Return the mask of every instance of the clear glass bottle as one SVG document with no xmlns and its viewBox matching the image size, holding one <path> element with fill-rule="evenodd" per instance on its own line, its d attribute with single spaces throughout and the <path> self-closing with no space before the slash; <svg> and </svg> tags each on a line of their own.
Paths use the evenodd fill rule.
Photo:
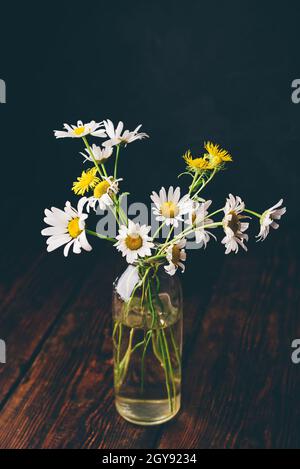
<svg viewBox="0 0 300 469">
<path fill-rule="evenodd" d="M 116 408 L 121 416 L 131 422 L 143 425 L 153 425 L 162 423 L 174 417 L 180 408 L 181 388 L 182 325 L 182 292 L 180 282 L 177 276 L 170 276 L 165 273 L 162 268 L 152 269 L 145 275 L 145 271 L 141 273 L 137 266 L 129 266 L 126 270 L 114 283 L 112 312 L 113 316 L 114 379 Z"/>
</svg>

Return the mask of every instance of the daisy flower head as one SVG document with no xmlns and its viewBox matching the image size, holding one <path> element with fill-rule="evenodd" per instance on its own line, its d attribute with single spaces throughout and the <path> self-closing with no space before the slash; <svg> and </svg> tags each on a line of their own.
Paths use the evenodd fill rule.
<svg viewBox="0 0 300 469">
<path fill-rule="evenodd" d="M 139 223 L 135 223 L 130 220 L 129 219 L 128 226 L 122 225 L 119 230 L 119 234 L 116 237 L 118 241 L 115 245 L 117 250 L 121 252 L 123 257 L 127 256 L 126 257 L 126 261 L 130 264 L 134 263 L 139 257 L 151 256 L 151 250 L 154 246 L 152 239 L 148 234 L 151 229 L 151 226 L 141 225 Z"/>
<path fill-rule="evenodd" d="M 72 190 L 73 190 L 75 194 L 82 195 L 83 195 L 88 191 L 96 186 L 100 181 L 100 179 L 96 176 L 97 170 L 98 169 L 94 167 L 86 171 L 83 171 L 80 177 L 78 177 L 76 181 L 73 184 Z"/>
<path fill-rule="evenodd" d="M 131 143 L 136 140 L 140 140 L 146 137 L 150 137 L 146 133 L 142 132 L 138 132 L 142 125 L 137 126 L 134 131 L 127 130 L 123 131 L 124 124 L 121 120 L 115 129 L 114 125 L 110 119 L 103 121 L 106 133 L 109 138 L 108 140 L 104 141 L 103 146 L 113 146 L 121 144 L 125 146 L 129 143 Z"/>
<path fill-rule="evenodd" d="M 242 215 L 241 214 L 245 208 L 245 204 L 240 197 L 235 197 L 231 194 L 229 194 L 229 198 L 227 198 L 226 203 L 224 210 L 223 227 L 225 232 L 225 236 L 222 240 L 222 244 L 224 244 L 226 249 L 224 254 L 227 254 L 233 251 L 237 254 L 239 245 L 247 252 L 247 248 L 244 244 L 244 241 L 248 241 L 248 235 L 244 233 L 248 228 L 249 224 L 240 220 L 247 218 L 251 218 L 250 217 Z"/>
<path fill-rule="evenodd" d="M 103 163 L 112 155 L 113 149 L 113 148 L 108 146 L 106 147 L 101 147 L 94 144 L 91 146 L 91 150 L 94 158 L 98 163 Z M 86 162 L 87 161 L 94 162 L 94 161 L 91 155 L 88 150 L 87 148 L 84 152 L 80 152 L 80 154 L 84 157 Z"/>
<path fill-rule="evenodd" d="M 79 120 L 76 125 L 70 125 L 65 123 L 64 126 L 65 130 L 61 131 L 57 130 L 53 131 L 56 138 L 81 138 L 86 136 L 90 134 L 94 136 L 102 137 L 106 137 L 105 129 L 103 127 L 103 123 L 98 123 L 93 120 L 88 123 L 84 123 Z"/>
<path fill-rule="evenodd" d="M 185 253 L 186 239 L 184 238 L 180 240 L 171 244 L 166 250 L 166 258 L 169 263 L 168 265 L 164 267 L 165 271 L 170 275 L 173 276 L 176 272 L 179 266 L 184 273 L 185 266 L 182 262 L 186 260 L 186 251 Z"/>
<path fill-rule="evenodd" d="M 192 202 L 188 194 L 180 198 L 180 188 L 178 187 L 174 190 L 172 186 L 168 189 L 168 194 L 163 186 L 160 190 L 158 195 L 154 190 L 150 197 L 154 204 L 153 211 L 157 221 L 165 221 L 167 226 L 170 225 L 174 225 L 175 228 L 178 227 L 178 221 L 183 221 L 182 216 L 188 213 L 192 206 Z"/>
<path fill-rule="evenodd" d="M 201 249 L 202 247 L 206 248 L 207 244 L 212 236 L 216 241 L 216 237 L 209 231 L 207 231 L 204 227 L 215 222 L 207 217 L 208 213 L 208 209 L 213 201 L 209 200 L 202 203 L 194 202 L 192 209 L 189 213 L 188 219 L 187 219 L 186 223 L 191 226 L 194 226 L 195 230 L 195 241 Z"/>
<path fill-rule="evenodd" d="M 59 209 L 53 206 L 50 210 L 45 208 L 45 216 L 44 220 L 49 226 L 41 231 L 41 234 L 49 237 L 46 242 L 47 244 L 47 251 L 50 252 L 65 244 L 64 253 L 65 258 L 68 255 L 70 247 L 73 246 L 73 252 L 79 254 L 82 250 L 91 251 L 92 248 L 87 240 L 85 230 L 85 221 L 89 215 L 83 213 L 84 198 L 81 198 L 78 202 L 77 209 L 73 208 L 69 202 L 66 202 L 64 210 Z"/>
<path fill-rule="evenodd" d="M 187 169 L 193 172 L 200 172 L 209 169 L 209 164 L 207 160 L 205 158 L 201 157 L 193 158 L 193 157 L 190 150 L 188 150 L 183 156 L 184 159 L 187 165 Z"/>
<path fill-rule="evenodd" d="M 232 158 L 230 154 L 226 150 L 222 149 L 219 145 L 208 141 L 204 143 L 204 148 L 208 152 L 204 154 L 204 157 L 207 161 L 208 165 L 208 169 L 212 169 L 210 170 L 221 168 L 225 162 L 231 162 Z"/>
<path fill-rule="evenodd" d="M 263 241 L 268 235 L 271 226 L 273 229 L 278 229 L 279 227 L 278 223 L 274 220 L 279 220 L 286 211 L 286 207 L 282 207 L 283 199 L 280 199 L 278 203 L 273 206 L 265 211 L 262 215 L 260 219 L 260 230 L 258 236 L 257 234 L 258 241 Z"/>
<path fill-rule="evenodd" d="M 96 211 L 98 207 L 102 210 L 106 210 L 105 209 L 110 206 L 114 204 L 112 198 L 113 194 L 117 194 L 119 190 L 119 182 L 123 180 L 123 178 L 115 179 L 112 176 L 108 177 L 104 177 L 102 181 L 98 182 L 98 184 L 94 187 L 93 196 L 86 199 L 87 203 L 87 211 L 89 212 L 91 207 Z"/>
</svg>

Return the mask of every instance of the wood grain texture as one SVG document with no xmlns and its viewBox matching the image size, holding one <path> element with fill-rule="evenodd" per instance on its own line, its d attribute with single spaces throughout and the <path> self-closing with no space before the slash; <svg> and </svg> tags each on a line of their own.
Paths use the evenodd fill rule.
<svg viewBox="0 0 300 469">
<path fill-rule="evenodd" d="M 51 332 L 51 328 L 69 300 L 76 292 L 88 263 L 87 259 L 74 259 L 69 263 L 61 264 L 59 268 L 57 256 L 48 256 L 44 253 L 38 255 L 34 261 L 29 264 L 28 259 L 28 254 L 32 256 L 32 252 L 29 248 L 23 257 L 5 263 L 7 276 L 2 271 L 0 281 L 2 296 L 0 306 L 0 335 L 7 345 L 7 363 L 0 367 L 0 404 L 7 396 L 11 388 L 19 380 L 30 365 L 32 358 L 47 335 Z M 11 278 L 15 273 L 15 281 L 12 285 Z M 92 264 L 96 261 L 91 260 Z"/>
<path fill-rule="evenodd" d="M 111 281 L 114 275 L 111 263 L 107 261 L 98 266 L 88 278 L 44 344 L 31 367 L 3 410 L 0 416 L 0 448 L 110 448 L 149 447 L 153 446 L 160 433 L 160 427 L 144 428 L 132 425 L 124 421 L 115 411 L 114 404 L 112 372 L 111 323 Z M 189 313 L 185 326 L 185 335 L 186 349 L 195 340 L 203 309 L 209 296 L 209 285 L 212 275 L 207 275 L 204 292 L 201 298 L 186 302 L 185 306 Z M 103 275 L 109 270 L 109 275 Z"/>
<path fill-rule="evenodd" d="M 112 387 L 111 328 L 111 283 L 119 268 L 118 264 L 103 258 L 92 267 L 92 256 L 76 257 L 65 263 L 59 262 L 59 257 L 37 258 L 23 275 L 16 275 L 19 294 L 8 301 L 0 316 L 0 331 L 5 330 L 12 346 L 12 361 L 0 369 L 0 392 L 4 399 L 0 417 L 0 448 L 261 448 L 300 447 L 298 390 L 300 383 L 299 369 L 291 363 L 291 341 L 300 336 L 299 306 L 300 256 L 295 250 L 294 239 L 277 237 L 274 242 L 255 248 L 248 255 L 227 256 L 223 266 L 209 260 L 203 261 L 202 270 L 206 275 L 187 273 L 187 284 L 185 302 L 185 338 L 183 400 L 182 410 L 176 419 L 162 426 L 144 428 L 127 423 L 115 412 Z M 15 288 L 13 282 L 7 289 Z"/>
<path fill-rule="evenodd" d="M 292 243 L 289 239 L 279 244 L 272 250 L 266 250 L 265 256 L 259 259 L 252 255 L 228 258 L 203 321 L 203 327 L 189 361 L 186 374 L 184 406 L 177 423 L 170 422 L 157 445 L 161 448 L 279 448 L 300 447 L 300 434 L 299 427 L 300 407 L 296 390 L 300 387 L 300 371 L 291 361 L 291 343 L 294 337 L 300 337 L 299 309 L 300 305 L 299 284 L 300 280 L 299 257 L 291 248 Z"/>
</svg>

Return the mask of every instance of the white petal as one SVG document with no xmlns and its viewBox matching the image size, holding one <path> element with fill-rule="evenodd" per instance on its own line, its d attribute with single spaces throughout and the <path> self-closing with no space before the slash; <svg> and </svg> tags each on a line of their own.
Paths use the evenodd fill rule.
<svg viewBox="0 0 300 469">
<path fill-rule="evenodd" d="M 51 226 L 53 227 L 48 227 L 42 230 L 41 233 L 43 236 L 47 236 L 58 235 L 63 234 L 67 232 L 67 228 L 64 229 L 60 227 Z"/>
<path fill-rule="evenodd" d="M 174 194 L 173 186 L 170 186 L 168 192 L 168 201 L 173 201 L 173 192 Z"/>
<path fill-rule="evenodd" d="M 69 250 L 73 243 L 74 243 L 74 239 L 73 239 L 65 246 L 64 251 L 63 253 L 66 258 L 68 256 Z"/>
<path fill-rule="evenodd" d="M 47 251 L 50 252 L 51 252 L 56 249 L 65 244 L 70 238 L 68 237 L 67 239 L 64 235 L 53 239 L 54 238 L 49 238 L 48 242 Z"/>
<path fill-rule="evenodd" d="M 89 243 L 86 237 L 86 234 L 84 230 L 80 235 L 79 237 L 80 243 L 83 249 L 87 251 L 91 251 L 92 250 L 92 246 Z"/>
<path fill-rule="evenodd" d="M 160 200 L 162 203 L 167 201 L 167 196 L 166 191 L 164 187 L 163 186 L 160 190 L 159 194 L 160 198 Z"/>
<path fill-rule="evenodd" d="M 173 199 L 174 204 L 177 204 L 179 202 L 180 196 L 180 187 L 178 187 L 174 190 Z"/>
</svg>

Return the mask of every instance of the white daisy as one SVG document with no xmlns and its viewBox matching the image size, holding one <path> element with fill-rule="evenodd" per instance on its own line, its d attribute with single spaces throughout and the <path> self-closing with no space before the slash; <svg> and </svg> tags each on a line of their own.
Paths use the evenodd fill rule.
<svg viewBox="0 0 300 469">
<path fill-rule="evenodd" d="M 180 188 L 178 187 L 174 190 L 172 186 L 168 189 L 168 195 L 164 187 L 162 187 L 159 192 L 159 195 L 153 191 L 151 196 L 150 196 L 155 205 L 152 209 L 154 214 L 157 215 L 156 218 L 157 221 L 165 221 L 167 226 L 170 225 L 174 225 L 174 227 L 178 227 L 178 221 L 183 221 L 182 215 L 188 213 L 191 209 L 193 203 L 188 195 L 183 196 L 180 200 Z"/>
<path fill-rule="evenodd" d="M 195 227 L 195 240 L 197 244 L 200 244 L 201 249 L 204 245 L 204 249 L 212 236 L 216 241 L 215 235 L 203 228 L 206 225 L 212 224 L 214 221 L 211 219 L 207 218 L 208 213 L 208 209 L 213 201 L 209 200 L 202 203 L 194 202 L 192 209 L 189 213 L 188 220 L 185 222 L 189 225 Z"/>
<path fill-rule="evenodd" d="M 184 238 L 170 245 L 166 250 L 166 259 L 167 259 L 169 263 L 168 265 L 164 267 L 165 271 L 170 275 L 174 275 L 178 268 L 179 266 L 182 270 L 183 273 L 185 269 L 185 265 L 181 262 L 186 260 L 186 251 L 185 253 L 186 239 Z"/>
<path fill-rule="evenodd" d="M 91 251 L 92 248 L 87 240 L 85 230 L 85 221 L 89 215 L 83 213 L 83 207 L 85 202 L 85 198 L 81 198 L 78 203 L 77 210 L 71 206 L 70 202 L 66 202 L 64 211 L 52 206 L 51 210 L 45 208 L 45 215 L 44 222 L 51 226 L 42 230 L 41 234 L 45 236 L 50 236 L 47 240 L 47 251 L 50 252 L 58 248 L 63 245 L 66 245 L 64 249 L 64 256 L 67 256 L 70 248 L 73 244 L 73 252 L 77 254 L 81 253 L 81 248 L 87 251 Z"/>
<path fill-rule="evenodd" d="M 54 134 L 56 138 L 67 138 L 65 137 L 74 138 L 81 138 L 89 134 L 99 137 L 106 137 L 105 129 L 103 127 L 103 123 L 98 123 L 93 120 L 88 123 L 84 123 L 79 120 L 76 125 L 70 125 L 65 123 L 63 127 L 67 130 L 61 131 L 55 129 Z"/>
<path fill-rule="evenodd" d="M 91 147 L 92 152 L 95 160 L 100 163 L 104 163 L 112 154 L 113 150 L 113 148 L 108 146 L 106 147 L 101 147 L 94 144 Z M 85 159 L 85 161 L 89 161 L 93 162 L 94 161 L 87 148 L 84 152 L 80 152 L 80 153 Z"/>
<path fill-rule="evenodd" d="M 283 202 L 283 199 L 279 199 L 281 200 L 276 204 L 270 208 L 265 211 L 262 215 L 260 219 L 260 231 L 258 235 L 257 234 L 258 241 L 263 241 L 268 236 L 270 228 L 271 227 L 274 229 L 278 229 L 279 227 L 278 223 L 273 220 L 279 220 L 281 217 L 286 211 L 286 207 L 281 207 Z"/>
<path fill-rule="evenodd" d="M 138 132 L 142 125 L 140 125 L 133 131 L 125 130 L 123 133 L 123 129 L 124 125 L 122 121 L 119 122 L 116 128 L 114 128 L 114 125 L 110 119 L 103 121 L 106 133 L 110 140 L 106 140 L 103 144 L 105 146 L 112 146 L 120 144 L 126 145 L 136 140 L 142 139 L 149 136 L 143 132 L 140 133 Z"/>
<path fill-rule="evenodd" d="M 240 214 L 245 210 L 245 205 L 240 197 L 235 197 L 231 194 L 229 194 L 229 198 L 227 198 L 226 204 L 224 210 L 225 215 L 223 219 L 223 227 L 226 235 L 221 242 L 226 246 L 225 255 L 233 251 L 237 254 L 239 244 L 246 252 L 248 248 L 244 245 L 244 241 L 248 241 L 248 235 L 244 233 L 248 228 L 249 224 L 241 221 L 241 220 L 245 218 L 251 218 Z"/>
<path fill-rule="evenodd" d="M 102 210 L 104 210 L 109 206 L 113 205 L 112 195 L 118 193 L 119 187 L 118 183 L 124 179 L 121 178 L 115 179 L 112 176 L 108 177 L 104 177 L 102 181 L 97 184 L 94 188 L 93 196 L 85 199 L 87 203 L 87 211 L 89 212 L 91 207 L 96 211 L 98 207 Z"/>
<path fill-rule="evenodd" d="M 142 225 L 141 227 L 139 223 L 136 224 L 129 220 L 128 227 L 124 225 L 120 227 L 118 236 L 116 237 L 118 241 L 115 245 L 117 249 L 122 252 L 122 256 L 125 257 L 126 255 L 126 261 L 130 264 L 134 263 L 138 257 L 143 257 L 151 255 L 151 250 L 154 246 L 152 239 L 148 234 L 151 229 L 151 226 Z"/>
</svg>

